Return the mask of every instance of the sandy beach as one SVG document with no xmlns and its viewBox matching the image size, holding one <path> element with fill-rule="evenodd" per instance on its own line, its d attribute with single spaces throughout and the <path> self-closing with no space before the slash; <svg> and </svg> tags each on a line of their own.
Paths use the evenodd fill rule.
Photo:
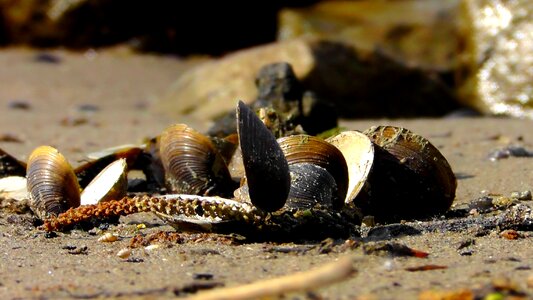
<svg viewBox="0 0 533 300">
<path fill-rule="evenodd" d="M 533 297 L 533 232 L 518 230 L 516 239 L 506 239 L 498 228 L 483 233 L 475 228 L 459 232 L 439 231 L 385 238 L 376 237 L 363 240 L 336 240 L 329 246 L 319 243 L 300 244 L 286 243 L 248 243 L 232 236 L 178 232 L 151 214 L 129 216 L 106 228 L 89 231 L 75 230 L 52 237 L 33 225 L 28 214 L 17 214 L 2 208 L 0 217 L 0 299 L 26 299 L 163 298 L 192 295 L 198 290 L 237 285 L 311 269 L 346 256 L 352 256 L 356 274 L 342 282 L 309 292 L 295 294 L 287 299 L 414 299 L 430 290 L 452 292 L 465 290 L 481 296 L 496 292 L 501 285 L 505 295 L 517 295 L 524 298 Z M 84 160 L 87 153 L 122 144 L 139 143 L 146 138 L 155 136 L 172 123 L 186 123 L 203 132 L 210 124 L 186 116 L 176 119 L 157 113 L 153 108 L 158 99 L 181 73 L 200 61 L 182 61 L 175 57 L 133 53 L 123 48 L 81 52 L 59 50 L 41 51 L 22 48 L 8 48 L 0 50 L 0 148 L 24 161 L 37 145 L 55 145 L 75 167 Z M 475 200 L 485 195 L 504 195 L 533 189 L 533 157 L 511 157 L 490 161 L 489 153 L 513 144 L 533 152 L 533 121 L 490 117 L 466 118 L 342 120 L 340 125 L 349 129 L 363 130 L 375 125 L 394 125 L 406 127 L 430 140 L 446 157 L 458 179 L 456 198 L 452 210 L 466 207 Z M 429 254 L 427 258 L 401 257 L 365 251 L 365 244 L 398 243 Z M 165 237 L 154 247 L 134 246 L 132 239 L 139 234 L 147 237 L 154 233 Z M 111 243 L 98 242 L 98 238 L 105 232 L 118 234 L 118 241 Z M 119 258 L 116 254 L 125 247 L 132 252 L 128 259 Z M 417 267 L 431 265 L 443 267 L 433 270 L 417 271 Z M 519 204 L 533 208 L 533 200 L 523 200 Z M 44 59 L 43 55 L 56 59 Z"/>
</svg>

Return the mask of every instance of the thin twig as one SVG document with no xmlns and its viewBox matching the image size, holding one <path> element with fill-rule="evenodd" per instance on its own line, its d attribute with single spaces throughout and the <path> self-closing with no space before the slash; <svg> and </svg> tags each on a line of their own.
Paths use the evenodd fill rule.
<svg viewBox="0 0 533 300">
<path fill-rule="evenodd" d="M 201 299 L 205 300 L 244 299 L 252 299 L 280 295 L 286 293 L 310 290 L 314 289 L 342 281 L 350 277 L 356 271 L 353 266 L 353 262 L 351 257 L 344 257 L 335 262 L 327 264 L 311 270 L 287 275 L 276 278 L 263 280 L 248 284 L 235 287 L 221 288 L 201 293 L 185 299 L 192 300 Z"/>
</svg>

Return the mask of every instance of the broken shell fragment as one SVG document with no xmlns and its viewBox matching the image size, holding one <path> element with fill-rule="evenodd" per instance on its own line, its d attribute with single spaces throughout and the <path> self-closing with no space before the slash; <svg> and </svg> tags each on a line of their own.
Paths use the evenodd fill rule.
<svg viewBox="0 0 533 300">
<path fill-rule="evenodd" d="M 358 194 L 366 182 L 374 161 L 374 147 L 372 141 L 363 133 L 356 131 L 345 131 L 327 139 L 326 141 L 340 150 L 348 166 L 348 188 L 345 200 L 345 203 L 350 203 Z"/>
<path fill-rule="evenodd" d="M 442 213 L 448 210 L 454 200 L 457 183 L 456 178 L 450 166 L 442 154 L 426 139 L 404 128 L 389 126 L 377 126 L 369 129 L 364 132 L 375 144 L 375 159 L 368 180 L 369 184 L 364 187 L 365 193 L 361 193 L 354 201 L 355 205 L 362 209 L 364 214 L 373 215 L 379 220 L 388 220 L 408 218 L 426 217 Z"/>
<path fill-rule="evenodd" d="M 22 200 L 29 199 L 29 194 L 27 188 L 27 181 L 25 177 L 17 176 L 11 176 L 5 177 L 0 179 L 0 198 L 5 199 L 9 199 Z"/>
<path fill-rule="evenodd" d="M 290 179 L 289 168 L 284 154 L 275 138 L 254 112 L 240 100 L 237 109 L 238 133 L 246 179 L 248 186 L 248 192 L 250 200 L 253 205 L 264 211 L 276 211 L 284 206 L 288 196 L 290 187 Z"/>
<path fill-rule="evenodd" d="M 127 166 L 126 159 L 122 158 L 122 159 L 117 160 L 110 164 L 99 173 L 87 186 L 82 192 L 80 201 L 81 205 L 86 205 L 95 204 L 102 201 L 115 200 L 120 199 L 126 195 L 128 185 L 127 174 Z"/>
<path fill-rule="evenodd" d="M 44 219 L 51 215 L 55 216 L 71 207 L 76 207 L 80 205 L 80 188 L 77 179 L 71 166 L 63 155 L 55 148 L 48 146 L 40 146 L 33 151 L 29 158 L 27 166 L 27 187 L 30 194 L 30 205 L 35 214 L 42 219 Z"/>
<path fill-rule="evenodd" d="M 222 157 L 216 150 L 213 144 L 208 137 L 201 134 L 185 124 L 176 124 L 166 129 L 162 134 L 160 138 L 160 151 L 161 159 L 165 172 L 165 179 L 168 189 L 173 192 L 177 193 L 201 195 L 226 195 L 231 194 L 235 187 L 232 181 L 225 163 Z"/>
</svg>

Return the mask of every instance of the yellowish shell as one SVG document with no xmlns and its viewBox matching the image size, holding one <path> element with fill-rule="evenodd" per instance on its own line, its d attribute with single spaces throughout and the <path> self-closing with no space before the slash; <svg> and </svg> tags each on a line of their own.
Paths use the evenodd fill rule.
<svg viewBox="0 0 533 300">
<path fill-rule="evenodd" d="M 71 207 L 76 207 L 80 205 L 80 188 L 77 179 L 71 166 L 63 155 L 55 148 L 48 146 L 40 146 L 33 151 L 29 158 L 27 166 L 27 186 L 30 193 L 30 204 L 32 209 L 36 215 L 43 219 L 51 215 L 57 215 Z"/>
<path fill-rule="evenodd" d="M 165 178 L 167 186 L 172 192 L 178 193 L 202 195 L 219 194 L 228 194 L 228 188 L 232 188 L 230 176 L 225 162 L 215 149 L 209 138 L 201 134 L 185 124 L 176 124 L 166 129 L 162 134 L 160 140 L 160 151 L 161 159 L 165 172 Z"/>
</svg>

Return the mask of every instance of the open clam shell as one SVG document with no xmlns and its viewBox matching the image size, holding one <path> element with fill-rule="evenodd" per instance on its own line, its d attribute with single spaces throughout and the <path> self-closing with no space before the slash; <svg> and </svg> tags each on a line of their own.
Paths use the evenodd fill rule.
<svg viewBox="0 0 533 300">
<path fill-rule="evenodd" d="M 80 186 L 84 188 L 104 169 L 110 164 L 119 159 L 125 159 L 129 169 L 135 169 L 142 155 L 143 150 L 140 146 L 134 145 L 122 145 L 120 146 L 114 147 L 88 154 L 89 161 L 77 167 L 74 171 L 79 181 Z"/>
<path fill-rule="evenodd" d="M 345 160 L 341 152 L 334 146 L 319 138 L 306 135 L 294 135 L 278 139 L 279 144 L 284 153 L 289 165 L 304 163 L 308 163 L 316 165 L 327 170 L 335 180 L 337 188 L 337 196 L 332 204 L 333 208 L 342 208 L 348 189 L 348 168 Z"/>
<path fill-rule="evenodd" d="M 110 200 L 115 200 L 120 199 L 126 195 L 128 185 L 127 176 L 127 166 L 126 159 L 122 158 L 117 160 L 110 164 L 99 173 L 87 186 L 82 192 L 80 202 L 81 205 L 88 205 Z"/>
<path fill-rule="evenodd" d="M 367 181 L 370 172 L 374 161 L 374 146 L 371 140 L 363 133 L 356 131 L 345 131 L 325 140 L 339 149 L 347 163 L 348 169 L 348 187 L 345 199 L 345 203 L 350 203 L 359 193 Z"/>
<path fill-rule="evenodd" d="M 80 205 L 80 188 L 75 174 L 71 166 L 63 155 L 55 148 L 48 146 L 40 146 L 33 151 L 29 158 L 27 166 L 27 186 L 30 193 L 30 206 L 36 215 L 43 219 L 51 215 L 57 215 L 71 207 L 76 207 Z"/>
<path fill-rule="evenodd" d="M 203 195 L 226 195 L 231 194 L 235 186 L 232 181 L 226 165 L 222 157 L 216 150 L 210 139 L 184 124 L 176 124 L 166 129 L 162 134 L 160 138 L 160 154 L 162 163 L 165 170 L 165 181 L 169 190 L 176 193 Z"/>
<path fill-rule="evenodd" d="M 355 198 L 354 203 L 362 209 L 363 213 L 373 215 L 382 220 L 409 218 L 426 217 L 444 212 L 449 209 L 454 199 L 457 185 L 456 178 L 450 166 L 442 154 L 426 139 L 404 128 L 389 126 L 377 126 L 369 129 L 364 132 L 375 144 L 375 159 L 368 179 L 369 185 L 364 187 L 365 191 Z"/>
</svg>

